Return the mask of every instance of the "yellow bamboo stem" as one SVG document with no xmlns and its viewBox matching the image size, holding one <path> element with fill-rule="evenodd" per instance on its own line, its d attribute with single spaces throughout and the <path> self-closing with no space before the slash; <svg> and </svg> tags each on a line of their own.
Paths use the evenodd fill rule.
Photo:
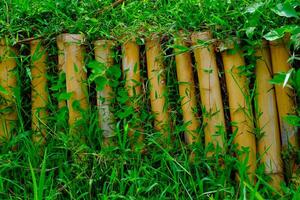
<svg viewBox="0 0 300 200">
<path fill-rule="evenodd" d="M 73 94 L 67 102 L 69 113 L 69 124 L 71 127 L 75 125 L 76 122 L 82 120 L 83 118 L 82 112 L 86 111 L 88 108 L 88 93 L 86 79 L 87 79 L 87 75 L 84 69 L 84 57 L 85 49 L 83 45 L 84 39 L 83 35 L 77 34 L 65 34 L 64 39 L 65 64 L 66 72 L 66 80 L 67 92 Z M 74 107 L 74 104 L 78 104 L 80 108 Z"/>
<path fill-rule="evenodd" d="M 199 142 L 200 137 L 198 133 L 197 134 L 197 130 L 200 126 L 200 123 L 197 117 L 196 109 L 197 107 L 195 87 L 192 67 L 192 63 L 191 56 L 189 52 L 181 52 L 179 48 L 175 48 L 175 54 L 177 77 L 179 84 L 179 92 L 181 99 L 181 105 L 183 113 L 183 117 L 184 123 L 187 123 L 185 134 L 185 139 L 188 144 L 191 144 L 195 142 Z M 188 47 L 182 35 L 176 37 L 174 41 L 176 45 L 183 47 Z"/>
<path fill-rule="evenodd" d="M 285 168 L 287 171 L 287 175 L 290 176 L 297 171 L 297 167 L 295 161 L 295 156 L 294 152 L 299 149 L 299 143 L 298 131 L 297 127 L 291 125 L 283 118 L 289 114 L 295 114 L 295 103 L 294 94 L 292 89 L 288 87 L 284 87 L 281 85 L 275 85 L 275 90 L 277 105 L 281 135 L 282 147 L 283 150 L 288 150 L 288 152 L 292 152 L 286 163 Z M 270 48 L 272 64 L 273 73 L 277 74 L 281 72 L 287 72 L 291 69 L 291 65 L 288 63 L 289 55 L 289 50 L 286 44 L 289 39 L 288 35 L 286 38 L 270 42 Z"/>
<path fill-rule="evenodd" d="M 2 140 L 8 140 L 12 137 L 12 132 L 16 124 L 17 118 L 16 108 L 14 94 L 14 90 L 17 85 L 17 79 L 15 74 L 16 62 L 14 55 L 16 53 L 14 49 L 6 44 L 5 39 L 0 39 L 0 55 L 1 59 L 0 64 L 0 86 L 3 91 L 0 91 L 0 145 L 2 142 Z"/>
<path fill-rule="evenodd" d="M 252 112 L 249 108 L 249 100 L 250 96 L 246 76 L 241 73 L 240 67 L 245 66 L 245 62 L 242 53 L 239 49 L 234 49 L 233 44 L 226 44 L 228 50 L 222 51 L 222 57 L 224 66 L 227 89 L 228 95 L 231 120 L 234 123 L 232 127 L 232 132 L 236 134 L 234 139 L 234 143 L 238 145 L 238 149 L 241 150 L 244 148 L 249 148 L 247 153 L 243 153 L 242 155 L 238 155 L 239 160 L 243 163 L 247 161 L 248 170 L 247 172 L 249 175 L 250 180 L 254 180 L 254 175 L 256 168 L 256 143 L 255 136 L 253 132 L 253 124 L 250 118 L 249 112 Z"/>
<path fill-rule="evenodd" d="M 64 48 L 64 35 L 66 34 L 61 34 L 56 37 L 56 41 L 58 49 L 58 67 L 57 65 L 58 70 L 58 74 L 61 75 L 61 73 L 65 73 L 66 71 L 65 61 Z M 58 108 L 60 108 L 60 109 L 66 106 L 66 101 L 63 100 L 58 102 Z"/>
<path fill-rule="evenodd" d="M 256 49 L 256 53 L 255 56 L 258 57 L 256 64 L 256 68 L 257 96 L 257 100 L 259 111 L 260 116 L 258 119 L 259 124 L 259 128 L 261 128 L 262 136 L 258 140 L 258 150 L 261 157 L 261 161 L 265 166 L 265 172 L 270 175 L 272 179 L 271 183 L 276 189 L 280 189 L 280 181 L 283 181 L 283 165 L 281 157 L 281 151 L 280 136 L 278 120 L 276 103 L 274 91 L 274 87 L 268 82 L 272 77 L 272 68 L 270 55 L 269 48 L 265 40 L 262 47 Z"/>
<path fill-rule="evenodd" d="M 288 87 L 284 87 L 284 88 L 280 85 L 275 85 L 275 90 L 278 109 L 280 126 L 281 132 L 282 144 L 284 149 L 288 148 L 288 145 L 297 149 L 299 146 L 297 138 L 297 129 L 284 121 L 283 119 L 286 115 L 295 113 L 295 105 L 293 97 L 293 91 Z M 288 63 L 289 55 L 289 51 L 285 44 L 284 40 L 279 40 L 271 42 L 270 41 L 271 59 L 272 59 L 273 73 L 276 74 L 280 72 L 288 72 L 292 66 Z"/>
<path fill-rule="evenodd" d="M 106 84 L 103 90 L 98 92 L 97 93 L 97 105 L 99 109 L 99 124 L 103 132 L 104 140 L 105 140 L 104 144 L 109 144 L 110 142 L 110 138 L 116 135 L 116 134 L 114 130 L 115 127 L 114 122 L 114 118 L 113 113 L 109 110 L 111 110 L 111 100 L 114 95 L 111 86 L 108 84 Z M 104 65 L 108 68 L 112 66 L 113 66 L 113 48 L 114 44 L 113 41 L 107 40 L 98 40 L 94 42 L 95 52 L 95 59 Z"/>
<path fill-rule="evenodd" d="M 163 55 L 160 43 L 160 37 L 154 37 L 154 38 L 146 40 L 146 48 L 147 68 L 148 78 L 150 86 L 150 93 L 151 107 L 152 111 L 155 116 L 155 120 L 154 125 L 156 130 L 160 131 L 164 139 L 165 140 L 169 139 L 170 135 L 169 134 L 169 117 L 168 108 L 166 100 L 167 93 L 166 88 L 165 68 L 163 64 Z"/>
<path fill-rule="evenodd" d="M 141 96 L 142 92 L 141 83 L 140 70 L 139 51 L 139 47 L 135 40 L 131 40 L 126 42 L 125 42 L 122 47 L 123 56 L 122 65 L 123 70 L 125 77 L 125 88 L 126 88 L 128 92 L 128 96 L 130 97 L 131 101 L 130 103 L 136 111 L 137 112 L 139 112 L 139 103 L 140 99 L 139 96 Z M 144 137 L 142 133 L 143 131 L 141 127 L 140 129 L 140 124 L 131 124 L 129 128 L 129 136 L 133 141 L 138 148 L 143 145 L 142 144 L 144 139 Z"/>
<path fill-rule="evenodd" d="M 42 41 L 39 39 L 30 41 L 31 63 L 32 61 L 31 73 L 32 79 L 31 84 L 32 90 L 31 94 L 32 106 L 32 128 L 35 132 L 33 136 L 33 140 L 40 143 L 44 143 L 45 142 L 44 138 L 46 137 L 46 122 L 48 114 L 47 111 L 48 98 L 47 79 L 46 75 L 47 73 L 47 67 L 46 63 L 47 59 L 47 53 L 42 44 Z"/>
<path fill-rule="evenodd" d="M 204 130 L 205 134 L 205 145 L 208 146 L 211 142 L 215 146 L 219 145 L 222 149 L 224 145 L 225 124 L 225 120 L 221 92 L 220 83 L 218 75 L 218 68 L 217 66 L 213 43 L 211 43 L 212 37 L 211 32 L 200 32 L 192 34 L 192 40 L 194 47 L 194 52 L 198 75 L 201 100 L 202 105 L 205 107 L 206 112 L 203 116 L 204 122 L 206 126 Z M 207 44 L 201 45 L 197 44 L 199 40 Z"/>
</svg>

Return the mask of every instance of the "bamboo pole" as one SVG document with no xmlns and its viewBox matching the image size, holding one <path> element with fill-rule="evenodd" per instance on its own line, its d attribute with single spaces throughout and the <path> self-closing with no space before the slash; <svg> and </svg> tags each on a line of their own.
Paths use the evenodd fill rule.
<svg viewBox="0 0 300 200">
<path fill-rule="evenodd" d="M 238 155 L 238 158 L 242 163 L 247 162 L 248 169 L 247 170 L 248 176 L 251 181 L 255 180 L 254 174 L 256 169 L 256 142 L 255 138 L 253 124 L 251 120 L 251 108 L 249 107 L 250 103 L 250 97 L 248 85 L 246 76 L 242 74 L 240 67 L 245 66 L 245 62 L 240 49 L 234 47 L 234 45 L 228 41 L 229 42 L 225 42 L 225 47 L 228 49 L 221 52 L 224 66 L 226 83 L 229 101 L 230 115 L 232 123 L 234 123 L 232 126 L 232 132 L 236 134 L 234 139 L 234 143 L 238 145 L 238 150 L 243 150 L 244 148 L 248 148 L 248 152 L 244 152 L 240 155 Z"/>
<path fill-rule="evenodd" d="M 200 137 L 197 131 L 200 126 L 199 120 L 195 111 L 197 107 L 195 86 L 194 81 L 191 56 L 189 52 L 182 52 L 179 48 L 175 48 L 175 54 L 177 77 L 179 84 L 179 92 L 181 99 L 181 105 L 183 113 L 183 120 L 187 125 L 185 133 L 185 139 L 188 144 L 191 144 L 195 142 L 199 142 Z M 175 45 L 187 48 L 187 44 L 181 33 L 178 37 L 176 37 L 174 41 Z"/>
<path fill-rule="evenodd" d="M 16 125 L 17 117 L 15 101 L 14 94 L 14 90 L 17 85 L 17 79 L 15 73 L 16 65 L 16 61 L 14 57 L 15 51 L 12 47 L 9 47 L 6 43 L 5 39 L 0 39 L 0 55 L 1 59 L 0 64 L 0 89 L 1 87 L 0 94 L 0 145 L 3 139 L 8 140 L 11 138 L 13 129 Z"/>
<path fill-rule="evenodd" d="M 103 132 L 104 140 L 104 144 L 109 145 L 111 142 L 111 138 L 115 136 L 116 135 L 114 122 L 115 122 L 113 114 L 110 110 L 111 110 L 111 100 L 114 96 L 113 91 L 110 85 L 106 84 L 103 90 L 97 92 L 97 105 L 99 109 L 99 125 L 101 128 Z M 99 62 L 103 64 L 106 68 L 113 66 L 113 49 L 114 45 L 113 41 L 107 40 L 98 40 L 94 42 L 95 52 L 95 59 Z"/>
<path fill-rule="evenodd" d="M 32 61 L 31 74 L 32 78 L 31 85 L 32 89 L 31 93 L 32 109 L 32 130 L 35 131 L 33 136 L 33 140 L 40 143 L 44 143 L 46 135 L 46 122 L 48 114 L 47 111 L 48 98 L 47 79 L 46 75 L 47 73 L 47 67 L 46 63 L 47 59 L 47 53 L 42 44 L 42 40 L 38 39 L 30 41 L 31 63 Z"/>
<path fill-rule="evenodd" d="M 256 89 L 258 94 L 257 99 L 259 111 L 259 119 L 258 117 L 259 128 L 261 128 L 262 135 L 258 141 L 258 150 L 261 157 L 261 162 L 265 164 L 265 172 L 272 177 L 271 185 L 275 187 L 276 189 L 280 189 L 280 181 L 283 181 L 283 165 L 281 157 L 281 151 L 280 136 L 275 96 L 274 92 L 274 88 L 269 82 L 272 76 L 272 68 L 270 54 L 268 45 L 266 41 L 264 41 L 262 47 L 256 49 L 256 54 L 254 55 L 258 58 L 256 62 L 256 77 L 257 87 Z"/>
<path fill-rule="evenodd" d="M 293 90 L 288 87 L 284 87 L 281 85 L 275 85 L 275 90 L 279 120 L 281 134 L 282 148 L 284 150 L 288 150 L 288 152 L 295 152 L 299 147 L 298 129 L 285 121 L 283 118 L 289 114 L 295 114 L 295 106 Z M 270 48 L 272 64 L 274 74 L 277 74 L 281 72 L 287 72 L 291 69 L 291 65 L 288 63 L 289 55 L 289 50 L 286 46 L 286 42 L 288 41 L 288 37 L 284 39 L 286 40 L 282 39 L 270 42 Z M 286 168 L 289 174 L 293 173 L 296 169 L 295 164 L 295 156 L 293 153 L 289 159 Z"/>
<path fill-rule="evenodd" d="M 198 32 L 192 34 L 192 38 L 195 60 L 196 61 L 200 92 L 201 102 L 207 112 L 203 114 L 204 122 L 206 126 L 204 130 L 205 134 L 205 145 L 207 146 L 211 143 L 215 146 L 220 146 L 218 147 L 223 148 L 225 140 L 225 120 L 222 99 L 219 77 L 218 76 L 218 69 L 216 61 L 216 56 L 214 50 L 214 46 L 212 42 L 212 36 L 210 32 Z M 197 41 L 201 41 L 206 43 L 206 45 L 199 45 Z"/>
<path fill-rule="evenodd" d="M 84 40 L 84 36 L 79 34 L 65 34 L 64 39 L 65 64 L 66 72 L 66 84 L 67 92 L 73 94 L 67 102 L 69 113 L 69 124 L 72 128 L 78 120 L 79 121 L 83 119 L 83 112 L 88 109 L 88 93 L 86 79 L 87 79 L 87 75 L 84 69 L 84 57 L 85 49 L 83 45 Z"/>
<path fill-rule="evenodd" d="M 286 149 L 289 143 L 293 147 L 298 147 L 297 138 L 297 129 L 285 122 L 283 119 L 284 116 L 295 113 L 295 108 L 293 96 L 293 92 L 290 88 L 286 87 L 284 88 L 279 85 L 275 85 L 275 89 L 276 97 L 278 108 L 279 115 L 280 121 L 279 119 L 280 124 L 282 139 L 283 147 Z M 271 60 L 272 58 L 273 73 L 276 74 L 280 72 L 288 72 L 292 66 L 288 63 L 289 55 L 289 51 L 285 44 L 283 40 L 278 40 L 270 42 Z"/>
<path fill-rule="evenodd" d="M 147 68 L 148 78 L 150 86 L 150 96 L 152 113 L 155 115 L 155 120 L 154 125 L 155 129 L 161 132 L 162 136 L 166 143 L 168 143 L 168 139 L 170 139 L 169 131 L 170 125 L 167 101 L 167 93 L 165 72 L 165 68 L 163 62 L 163 55 L 160 43 L 160 38 L 157 36 L 155 36 L 151 39 L 147 39 L 145 44 L 146 48 Z"/>
<path fill-rule="evenodd" d="M 64 38 L 65 34 L 61 34 L 56 37 L 56 41 L 58 49 L 58 65 L 57 67 L 59 76 L 63 75 L 62 74 L 62 73 L 66 73 L 65 59 L 64 46 Z M 63 100 L 58 102 L 58 108 L 60 109 L 66 106 L 66 101 Z"/>
<path fill-rule="evenodd" d="M 130 99 L 130 103 L 133 107 L 136 112 L 139 113 L 139 104 L 140 98 L 138 97 L 142 95 L 141 81 L 140 72 L 139 49 L 139 47 L 135 40 L 129 40 L 123 44 L 122 49 L 123 57 L 122 62 L 122 66 L 125 78 L 125 87 L 128 92 L 128 95 Z M 135 124 L 131 123 L 129 128 L 129 132 L 128 132 L 132 145 L 135 149 L 141 148 L 143 145 L 144 136 L 142 135 L 143 130 L 140 126 L 140 124 Z"/>
</svg>

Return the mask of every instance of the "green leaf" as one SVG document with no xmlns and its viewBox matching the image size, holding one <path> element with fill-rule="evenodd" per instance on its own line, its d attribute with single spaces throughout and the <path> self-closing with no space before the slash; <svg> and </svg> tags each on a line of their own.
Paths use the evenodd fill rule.
<svg viewBox="0 0 300 200">
<path fill-rule="evenodd" d="M 256 12 L 260 7 L 264 5 L 265 4 L 261 2 L 259 3 L 255 3 L 251 5 L 246 8 L 245 13 L 251 13 L 249 14 Z"/>
<path fill-rule="evenodd" d="M 300 127 L 300 117 L 296 115 L 287 115 L 283 117 L 284 121 L 289 124 L 293 126 L 295 126 Z"/>
<path fill-rule="evenodd" d="M 69 100 L 71 98 L 72 94 L 73 93 L 62 92 L 64 93 L 60 93 L 58 97 L 58 101 Z"/>
<path fill-rule="evenodd" d="M 106 66 L 102 63 L 98 61 L 94 60 L 93 60 L 89 62 L 87 66 L 88 66 L 88 68 L 92 69 L 92 73 L 99 74 L 104 74 L 106 69 Z"/>
<path fill-rule="evenodd" d="M 265 39 L 271 41 L 272 41 L 282 38 L 284 35 L 284 31 L 283 31 L 280 29 L 275 29 L 277 30 L 273 30 L 268 33 L 265 35 L 264 36 Z"/>
<path fill-rule="evenodd" d="M 107 83 L 107 79 L 104 77 L 98 77 L 95 79 L 96 87 L 97 91 L 102 91 Z"/>
<path fill-rule="evenodd" d="M 115 65 L 113 66 L 108 68 L 107 72 L 108 76 L 112 77 L 116 79 L 119 79 L 121 76 L 121 70 L 119 65 Z"/>
<path fill-rule="evenodd" d="M 252 38 L 254 34 L 254 32 L 256 28 L 257 27 L 247 27 L 246 30 L 246 34 L 248 38 Z"/>
<path fill-rule="evenodd" d="M 272 79 L 268 82 L 272 84 L 280 85 L 284 82 L 286 74 L 284 73 L 278 73 L 280 74 L 276 74 L 273 78 L 274 79 Z"/>
<path fill-rule="evenodd" d="M 128 100 L 129 99 L 128 94 L 126 90 L 120 90 L 119 89 L 118 94 L 117 100 L 121 103 L 126 103 Z"/>
<path fill-rule="evenodd" d="M 29 164 L 31 175 L 32 180 L 33 184 L 34 200 L 39 200 L 38 195 L 38 189 L 37 182 L 34 170 L 31 163 L 30 159 L 28 159 L 29 163 Z"/>
<path fill-rule="evenodd" d="M 300 32 L 300 26 L 296 25 L 285 25 L 287 26 L 283 26 L 277 29 L 275 29 L 271 31 L 264 35 L 264 37 L 266 40 L 273 41 L 277 39 L 278 39 L 282 38 L 285 34 L 286 33 L 297 34 Z"/>
<path fill-rule="evenodd" d="M 179 51 L 178 52 L 178 53 L 182 53 L 187 52 L 190 50 L 188 47 L 180 45 L 175 45 L 177 44 L 173 45 L 173 48 Z"/>
<path fill-rule="evenodd" d="M 6 95 L 8 95 L 8 91 L 2 86 L 0 84 L 0 93 L 2 93 Z"/>
<path fill-rule="evenodd" d="M 290 78 L 292 73 L 293 73 L 294 69 L 293 68 L 291 69 L 287 72 L 283 83 L 283 87 L 285 87 L 287 84 Z"/>
<path fill-rule="evenodd" d="M 275 8 L 271 10 L 274 12 L 278 15 L 284 17 L 290 18 L 291 17 L 299 18 L 298 15 L 298 14 L 294 8 L 292 7 L 290 3 L 287 2 L 283 4 L 281 3 L 277 4 Z"/>
</svg>

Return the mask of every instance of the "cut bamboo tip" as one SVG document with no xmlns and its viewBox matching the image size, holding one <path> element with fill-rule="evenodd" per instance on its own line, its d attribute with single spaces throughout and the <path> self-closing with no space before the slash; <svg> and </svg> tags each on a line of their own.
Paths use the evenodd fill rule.
<svg viewBox="0 0 300 200">
<path fill-rule="evenodd" d="M 77 43 L 81 45 L 82 44 L 84 44 L 85 40 L 85 36 L 82 34 L 71 34 L 65 33 L 67 34 L 63 34 L 63 37 L 62 35 L 64 42 Z"/>
<path fill-rule="evenodd" d="M 147 67 L 148 79 L 150 83 L 150 94 L 151 110 L 154 115 L 155 119 L 154 125 L 156 130 L 160 131 L 165 139 L 169 138 L 168 128 L 169 120 L 168 107 L 166 104 L 166 98 L 167 94 L 166 87 L 165 68 L 163 62 L 163 53 L 161 47 L 160 40 L 161 38 L 157 35 L 153 35 L 152 38 L 147 38 L 145 43 L 146 49 Z M 169 141 L 164 141 L 167 142 Z"/>
<path fill-rule="evenodd" d="M 191 36 L 193 43 L 194 45 L 196 41 L 197 42 L 195 39 L 199 40 L 203 40 L 205 41 L 213 39 L 212 37 L 212 33 L 210 31 L 207 31 L 203 32 L 193 32 Z"/>
<path fill-rule="evenodd" d="M 205 32 L 196 32 L 191 35 L 192 44 L 194 45 L 194 55 L 196 63 L 201 101 L 202 105 L 205 106 L 207 113 L 203 115 L 203 119 L 206 124 L 204 129 L 205 135 L 205 143 L 207 147 L 212 142 L 215 146 L 219 145 L 221 148 L 224 146 L 225 132 L 226 129 L 225 124 L 225 120 L 222 99 L 220 83 L 218 75 L 218 68 L 216 60 L 216 56 L 214 50 L 214 46 L 211 31 L 207 31 Z M 199 40 L 206 42 L 210 43 L 206 45 L 198 45 Z M 214 152 L 209 152 L 208 157 L 209 155 Z"/>
</svg>

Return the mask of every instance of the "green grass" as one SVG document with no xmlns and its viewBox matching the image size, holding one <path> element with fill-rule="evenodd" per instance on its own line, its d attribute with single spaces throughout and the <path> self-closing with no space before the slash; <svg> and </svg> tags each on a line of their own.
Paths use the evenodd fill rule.
<svg viewBox="0 0 300 200">
<path fill-rule="evenodd" d="M 211 29 L 215 38 L 220 39 L 236 36 L 242 40 L 243 48 L 247 61 L 246 75 L 253 84 L 255 79 L 254 72 L 253 45 L 264 36 L 271 40 L 284 32 L 292 32 L 294 39 L 294 53 L 292 61 L 295 68 L 289 82 L 298 92 L 300 72 L 297 68 L 299 57 L 299 9 L 298 1 L 285 1 L 295 7 L 298 17 L 293 17 L 293 10 L 287 9 L 278 14 L 277 6 L 280 0 L 257 1 L 244 0 L 240 1 L 202 0 L 128 0 L 114 8 L 108 8 L 113 1 L 79 0 L 2 0 L 0 4 L 0 37 L 7 37 L 18 49 L 16 76 L 18 80 L 18 86 L 15 90 L 15 95 L 18 118 L 18 124 L 15 129 L 16 135 L 0 147 L 0 199 L 173 199 L 299 199 L 300 194 L 299 183 L 292 181 L 282 185 L 283 193 L 277 193 L 268 183 L 269 177 L 264 174 L 264 167 L 260 164 L 256 172 L 258 182 L 252 186 L 245 176 L 246 166 L 235 158 L 237 151 L 233 141 L 234 133 L 230 133 L 228 123 L 226 142 L 226 155 L 218 152 L 212 158 L 206 158 L 206 153 L 212 147 L 204 148 L 203 142 L 187 147 L 183 141 L 183 133 L 186 126 L 183 122 L 176 73 L 172 38 L 179 30 L 194 31 Z M 95 105 L 96 97 L 96 86 L 94 82 L 89 85 L 90 102 L 91 106 L 88 113 L 81 122 L 80 139 L 70 135 L 67 120 L 67 109 L 57 109 L 57 97 L 67 98 L 65 91 L 65 77 L 56 75 L 57 51 L 54 37 L 61 32 L 84 33 L 89 41 L 101 38 L 115 39 L 121 42 L 131 37 L 138 37 L 141 48 L 141 64 L 143 81 L 142 86 L 146 93 L 140 97 L 142 104 L 139 114 L 126 104 L 128 97 L 124 88 L 124 82 L 121 77 L 107 77 L 113 79 L 112 85 L 117 97 L 113 100 L 117 135 L 114 147 L 106 148 L 101 147 L 102 140 L 101 131 L 98 126 L 98 118 Z M 150 113 L 148 83 L 146 77 L 144 38 L 154 33 L 163 34 L 163 43 L 171 121 L 173 126 L 170 132 L 173 136 L 170 149 L 165 149 L 158 141 L 160 134 L 153 129 L 153 117 Z M 39 146 L 32 142 L 30 85 L 30 61 L 28 44 L 21 42 L 31 37 L 43 37 L 49 54 L 48 71 L 48 85 L 50 96 L 48 108 L 49 112 L 47 132 L 47 145 Z M 145 155 L 131 151 L 127 136 L 129 123 L 137 123 L 143 125 L 147 150 Z M 87 43 L 86 67 L 93 60 L 92 45 Z M 122 57 L 119 47 L 115 54 L 116 70 L 120 65 Z M 255 105 L 255 85 L 251 84 L 249 100 Z M 191 164 L 188 159 L 191 151 L 196 152 L 195 162 Z M 234 178 L 237 172 L 243 175 L 239 181 Z M 203 123 L 199 132 L 204 142 Z M 228 106 L 225 106 L 226 118 L 229 122 Z M 226 91 L 222 85 L 225 105 L 226 105 Z M 220 70 L 220 77 L 224 81 L 224 71 Z M 198 112 L 205 112 L 198 103 Z M 295 124 L 299 126 L 299 118 L 295 117 Z M 251 109 L 249 116 L 254 117 Z M 197 87 L 197 99 L 200 99 Z"/>
</svg>

